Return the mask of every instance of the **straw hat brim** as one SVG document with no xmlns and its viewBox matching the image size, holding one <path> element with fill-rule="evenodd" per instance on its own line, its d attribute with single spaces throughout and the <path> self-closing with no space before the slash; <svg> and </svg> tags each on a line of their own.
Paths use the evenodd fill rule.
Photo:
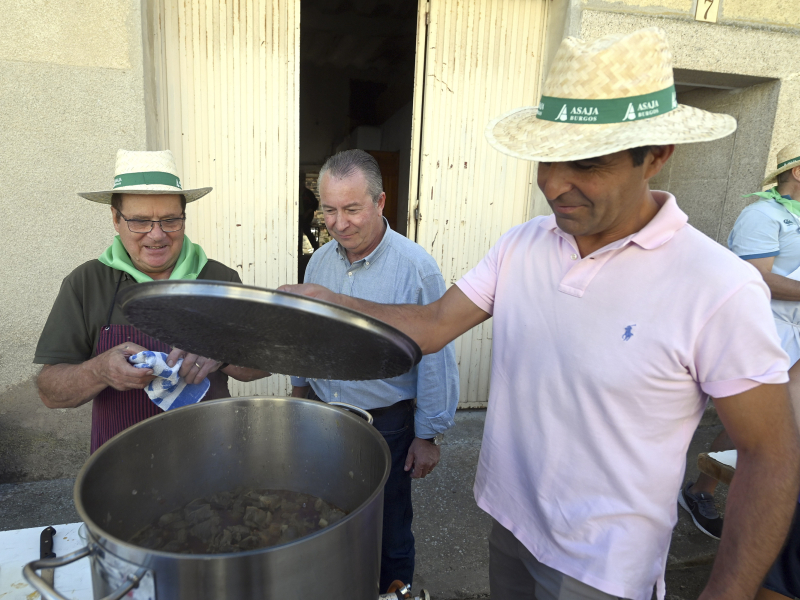
<svg viewBox="0 0 800 600">
<path fill-rule="evenodd" d="M 133 188 L 132 187 L 120 188 L 109 191 L 85 192 L 78 192 L 79 196 L 91 201 L 106 204 L 110 204 L 113 193 L 151 195 L 162 195 L 166 194 L 175 195 L 185 195 L 187 203 L 195 201 L 211 192 L 213 188 L 209 187 L 185 190 L 178 190 L 171 187 L 153 185 L 149 185 L 145 187 Z"/>
<path fill-rule="evenodd" d="M 736 120 L 729 115 L 713 113 L 689 106 L 680 105 L 675 109 L 660 116 L 622 123 L 602 124 L 581 124 L 556 122 L 537 119 L 537 107 L 524 107 L 513 110 L 488 123 L 485 134 L 490 144 L 501 152 L 520 159 L 547 162 L 562 162 L 586 159 L 614 153 L 626 149 L 644 146 L 702 142 L 715 140 L 733 133 L 736 128 Z"/>
<path fill-rule="evenodd" d="M 800 160 L 798 160 L 786 165 L 781 168 L 774 171 L 763 180 L 761 184 L 762 187 L 766 186 L 777 181 L 777 176 L 786 171 L 790 170 L 796 167 L 800 166 Z"/>
</svg>

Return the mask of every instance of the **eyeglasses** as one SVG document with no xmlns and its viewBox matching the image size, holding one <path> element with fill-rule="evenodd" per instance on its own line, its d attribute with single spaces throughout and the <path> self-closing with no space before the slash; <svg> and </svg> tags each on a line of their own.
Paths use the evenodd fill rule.
<svg viewBox="0 0 800 600">
<path fill-rule="evenodd" d="M 127 224 L 130 231 L 134 233 L 149 233 L 153 228 L 155 224 L 159 224 L 162 232 L 166 233 L 179 231 L 183 229 L 186 216 L 176 218 L 172 218 L 160 220 L 154 220 L 127 219 L 121 212 L 117 211 L 117 213 Z"/>
</svg>

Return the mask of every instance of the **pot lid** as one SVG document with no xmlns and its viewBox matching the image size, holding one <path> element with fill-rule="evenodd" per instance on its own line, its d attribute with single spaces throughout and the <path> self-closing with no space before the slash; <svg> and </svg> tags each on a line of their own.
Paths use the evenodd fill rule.
<svg viewBox="0 0 800 600">
<path fill-rule="evenodd" d="M 413 340 L 398 330 L 372 317 L 328 302 L 273 290 L 226 282 L 162 280 L 137 284 L 119 292 L 119 303 L 127 319 L 140 330 L 165 343 L 199 355 L 235 365 L 266 370 L 270 372 L 320 379 L 361 380 L 390 378 L 408 372 L 421 360 L 421 350 Z"/>
</svg>

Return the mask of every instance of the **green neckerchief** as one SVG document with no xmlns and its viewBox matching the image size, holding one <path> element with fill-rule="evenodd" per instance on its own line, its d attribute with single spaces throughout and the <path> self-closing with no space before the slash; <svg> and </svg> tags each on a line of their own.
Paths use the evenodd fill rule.
<svg viewBox="0 0 800 600">
<path fill-rule="evenodd" d="M 784 197 L 779 194 L 776 186 L 765 191 L 749 194 L 743 197 L 756 196 L 768 200 L 774 200 L 785 207 L 789 212 L 798 217 L 800 217 L 800 201 L 795 200 Z"/>
<path fill-rule="evenodd" d="M 196 280 L 208 260 L 202 248 L 198 245 L 191 242 L 188 236 L 184 235 L 183 244 L 179 257 L 169 277 L 172 280 Z M 154 279 L 135 268 L 118 235 L 117 235 L 109 248 L 105 250 L 98 260 L 102 263 L 112 268 L 129 274 L 140 284 Z"/>
</svg>

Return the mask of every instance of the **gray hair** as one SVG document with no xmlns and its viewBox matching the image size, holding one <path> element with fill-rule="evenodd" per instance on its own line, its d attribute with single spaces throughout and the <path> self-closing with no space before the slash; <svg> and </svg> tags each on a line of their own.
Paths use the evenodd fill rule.
<svg viewBox="0 0 800 600">
<path fill-rule="evenodd" d="M 340 179 L 348 178 L 358 170 L 364 175 L 367 183 L 367 191 L 376 206 L 383 191 L 382 177 L 379 166 L 375 158 L 363 150 L 353 149 L 340 152 L 328 158 L 319 171 L 318 182 L 326 172 L 333 177 Z"/>
</svg>

